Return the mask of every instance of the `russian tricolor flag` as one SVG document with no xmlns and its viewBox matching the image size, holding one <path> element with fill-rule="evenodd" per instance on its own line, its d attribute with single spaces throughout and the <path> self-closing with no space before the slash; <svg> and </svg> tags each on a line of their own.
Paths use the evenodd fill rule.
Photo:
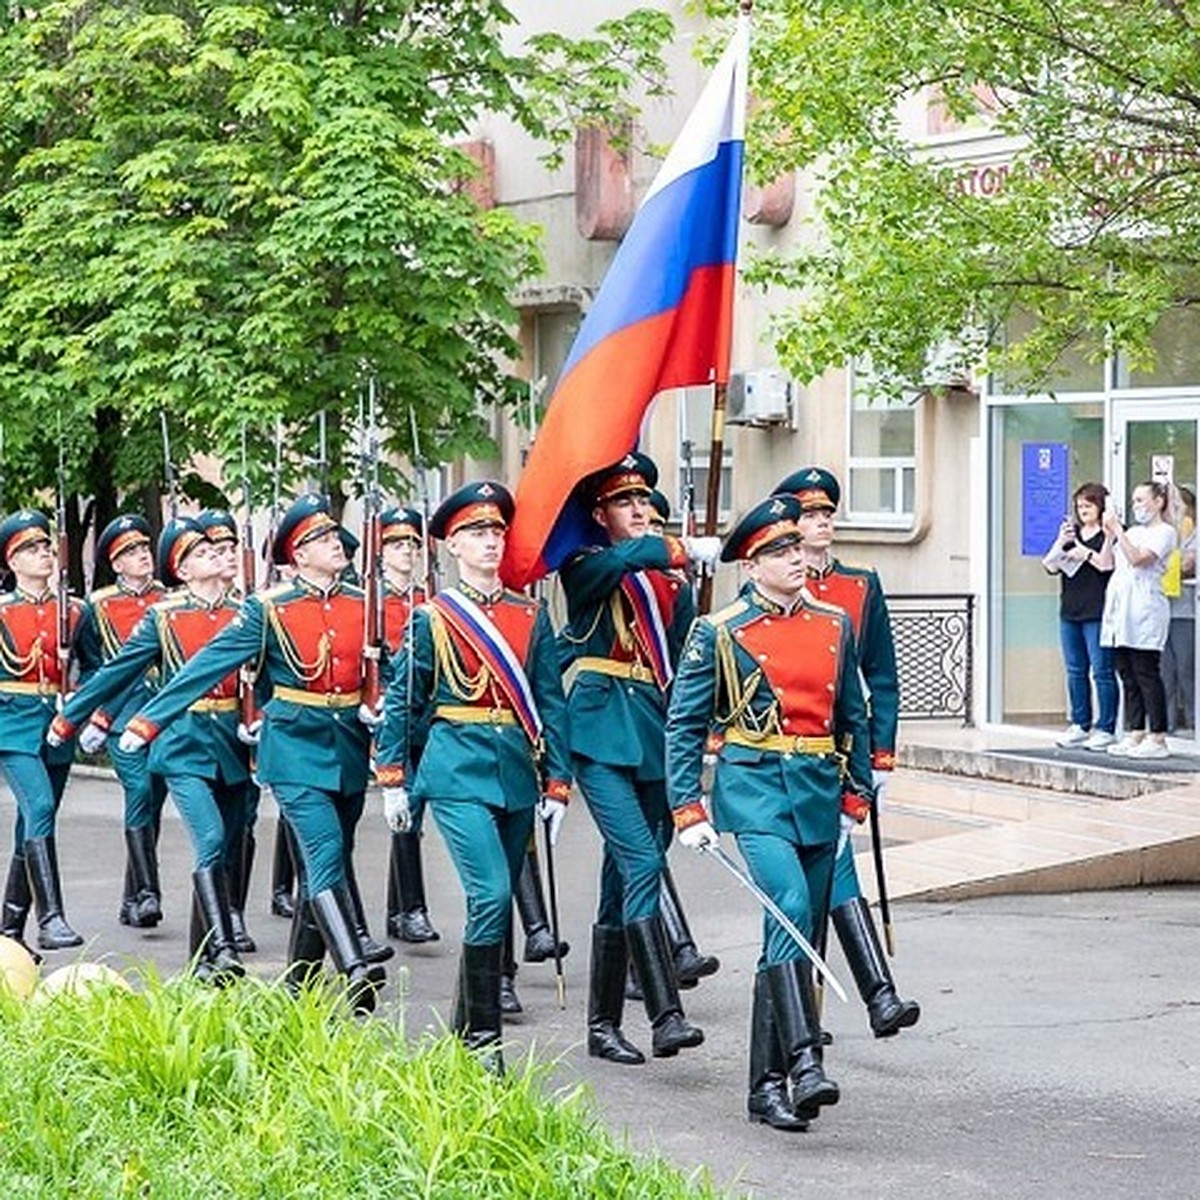
<svg viewBox="0 0 1200 1200">
<path fill-rule="evenodd" d="M 667 389 L 728 381 L 736 258 L 743 168 L 749 22 L 745 16 L 637 212 L 572 347 L 516 492 L 516 515 L 508 535 L 503 574 L 510 586 L 522 587 L 557 567 L 574 551 L 594 540 L 596 526 L 571 493 L 582 478 L 616 461 L 636 446 L 644 416 L 655 395 Z"/>
</svg>

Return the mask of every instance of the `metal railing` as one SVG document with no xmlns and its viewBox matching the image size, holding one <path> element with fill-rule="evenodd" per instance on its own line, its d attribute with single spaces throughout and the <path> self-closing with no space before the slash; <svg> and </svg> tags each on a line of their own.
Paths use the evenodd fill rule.
<svg viewBox="0 0 1200 1200">
<path fill-rule="evenodd" d="M 969 594 L 941 594 L 903 595 L 889 594 L 887 599 L 897 657 L 900 719 L 958 719 L 967 727 L 973 724 L 972 700 L 974 681 L 974 596 Z"/>
</svg>

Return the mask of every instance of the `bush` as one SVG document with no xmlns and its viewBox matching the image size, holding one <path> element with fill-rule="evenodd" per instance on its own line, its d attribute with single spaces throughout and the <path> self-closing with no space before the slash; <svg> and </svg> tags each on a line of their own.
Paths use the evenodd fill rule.
<svg viewBox="0 0 1200 1200">
<path fill-rule="evenodd" d="M 492 1078 L 452 1036 L 408 1046 L 398 1023 L 351 1020 L 338 996 L 314 989 L 293 1000 L 282 988 L 249 980 L 221 992 L 188 979 L 165 982 L 150 974 L 131 992 L 107 988 L 25 1004 L 0 991 L 0 1194 L 13 1196 L 132 1197 L 436 1197 L 539 1198 L 716 1196 L 706 1179 L 690 1181 L 659 1160 L 635 1158 L 600 1127 L 582 1090 L 550 1092 L 546 1066 L 527 1061 L 513 1065 L 504 1079 Z"/>
</svg>

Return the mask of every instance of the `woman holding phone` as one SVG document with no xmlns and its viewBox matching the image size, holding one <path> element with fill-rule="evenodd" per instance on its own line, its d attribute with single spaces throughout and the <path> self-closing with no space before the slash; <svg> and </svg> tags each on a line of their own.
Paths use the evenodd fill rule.
<svg viewBox="0 0 1200 1200">
<path fill-rule="evenodd" d="M 1101 644 L 1115 648 L 1115 663 L 1125 696 L 1125 738 L 1107 748 L 1109 754 L 1140 759 L 1168 758 L 1166 700 L 1160 669 L 1161 651 L 1167 640 L 1170 618 L 1169 602 L 1162 588 L 1162 578 L 1177 541 L 1176 530 L 1165 518 L 1169 500 L 1168 486 L 1158 481 L 1146 481 L 1135 487 L 1132 496 L 1133 524 L 1126 530 L 1115 513 L 1106 513 L 1102 523 L 1115 563 L 1102 617 Z"/>
<path fill-rule="evenodd" d="M 1101 644 L 1101 620 L 1109 581 L 1114 568 L 1113 552 L 1101 524 L 1108 492 L 1102 484 L 1090 482 L 1078 487 L 1072 498 L 1073 515 L 1065 518 L 1054 543 L 1042 561 L 1046 571 L 1060 576 L 1060 638 L 1066 674 L 1069 705 L 1069 727 L 1057 740 L 1058 745 L 1099 751 L 1116 742 L 1115 730 L 1118 697 L 1112 647 Z M 1093 721 L 1092 684 L 1095 688 L 1096 710 Z"/>
</svg>

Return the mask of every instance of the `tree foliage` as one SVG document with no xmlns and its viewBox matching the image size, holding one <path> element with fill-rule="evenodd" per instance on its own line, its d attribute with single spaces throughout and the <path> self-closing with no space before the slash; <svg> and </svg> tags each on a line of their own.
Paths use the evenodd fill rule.
<svg viewBox="0 0 1200 1200">
<path fill-rule="evenodd" d="M 945 339 L 962 343 L 969 358 L 990 343 L 989 358 L 1027 382 L 1051 383 L 1063 351 L 1101 356 L 1111 345 L 1142 365 L 1151 358 L 1150 336 L 1162 315 L 1200 302 L 1200 3 L 1190 0 L 827 0 L 758 0 L 754 13 L 752 163 L 760 179 L 803 168 L 818 186 L 813 237 L 796 253 L 762 255 L 752 273 L 759 281 L 788 289 L 794 298 L 774 330 L 782 357 L 804 379 L 863 354 L 884 374 L 911 379 L 920 374 L 929 346 Z M 973 188 L 933 138 L 913 140 L 911 116 L 922 120 L 931 97 L 968 131 L 993 129 L 1010 150 L 992 188 Z M 1014 344 L 1000 345 L 999 333 L 1014 316 L 1036 331 Z"/>
<path fill-rule="evenodd" d="M 502 209 L 481 210 L 465 185 L 477 170 L 459 143 L 484 111 L 507 115 L 556 152 L 586 105 L 595 119 L 621 118 L 630 82 L 661 77 L 658 50 L 672 27 L 660 13 L 635 13 L 576 43 L 550 35 L 510 49 L 512 16 L 500 0 L 288 0 L 60 0 L 0 16 L 0 418 L 6 427 L 8 496 L 23 496 L 49 481 L 61 426 L 77 488 L 126 490 L 163 477 L 158 413 L 169 412 L 176 459 L 213 451 L 236 468 L 244 426 L 259 494 L 265 494 L 276 418 L 285 422 L 291 473 L 300 476 L 316 450 L 316 413 L 327 411 L 334 487 L 353 470 L 352 428 L 368 378 L 378 382 L 387 449 L 407 454 L 414 412 L 425 460 L 442 461 L 485 444 L 483 413 L 515 395 L 507 367 L 516 354 L 513 290 L 539 266 L 538 232 Z"/>
</svg>

